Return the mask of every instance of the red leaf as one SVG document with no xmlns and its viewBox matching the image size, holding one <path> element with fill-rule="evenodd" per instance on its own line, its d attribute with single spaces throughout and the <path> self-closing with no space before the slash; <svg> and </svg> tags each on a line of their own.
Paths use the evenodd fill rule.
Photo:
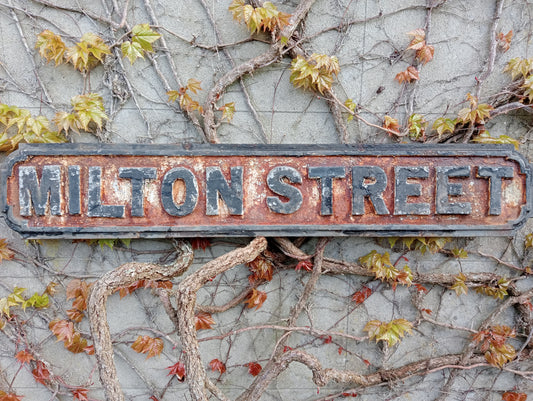
<svg viewBox="0 0 533 401">
<path fill-rule="evenodd" d="M 149 399 L 153 401 L 159 401 L 159 399 L 153 395 L 149 398 Z"/>
<path fill-rule="evenodd" d="M 194 238 L 189 241 L 193 250 L 201 249 L 204 251 L 209 247 L 211 246 L 211 242 L 209 239 L 205 238 Z"/>
<path fill-rule="evenodd" d="M 330 335 L 331 336 L 327 336 L 324 340 L 324 344 L 328 344 L 332 343 L 332 336 Z M 322 336 L 321 338 L 323 338 Z"/>
<path fill-rule="evenodd" d="M 255 362 L 250 362 L 246 364 L 243 366 L 247 366 L 248 368 L 249 373 L 253 376 L 257 376 L 261 371 L 262 370 L 262 366 L 259 364 Z"/>
<path fill-rule="evenodd" d="M 176 375 L 178 380 L 182 383 L 185 379 L 185 367 L 183 363 L 181 362 L 177 362 L 177 363 L 173 365 L 166 368 L 166 369 L 170 370 L 169 371 L 168 375 Z"/>
<path fill-rule="evenodd" d="M 32 376 L 33 374 L 35 380 L 40 383 L 44 385 L 46 381 L 50 380 L 50 373 L 42 361 L 37 361 L 36 366 L 36 368 L 32 370 Z"/>
<path fill-rule="evenodd" d="M 427 288 L 426 288 L 420 284 L 416 283 L 413 285 L 418 289 L 416 290 L 420 292 L 424 292 L 426 293 L 428 292 Z"/>
<path fill-rule="evenodd" d="M 252 308 L 255 307 L 257 311 L 263 304 L 267 298 L 267 294 L 265 292 L 259 291 L 254 288 L 248 298 L 245 302 L 246 303 L 248 308 Z"/>
<path fill-rule="evenodd" d="M 352 301 L 356 302 L 357 306 L 358 305 L 362 303 L 368 298 L 369 298 L 372 293 L 372 290 L 368 287 L 363 285 L 362 289 L 354 293 L 352 297 Z"/>
<path fill-rule="evenodd" d="M 153 338 L 149 336 L 145 335 L 146 336 L 138 336 L 138 337 L 131 347 L 134 350 L 139 353 L 147 353 L 147 359 L 154 356 L 161 354 L 164 346 L 163 340 L 159 338 Z"/>
<path fill-rule="evenodd" d="M 284 352 L 286 352 L 290 350 L 293 350 L 293 348 L 289 346 L 284 346 L 283 351 Z"/>
<path fill-rule="evenodd" d="M 23 351 L 19 351 L 15 356 L 15 357 L 21 364 L 28 363 L 34 359 L 33 355 L 25 350 L 21 350 Z"/>
<path fill-rule="evenodd" d="M 430 315 L 432 314 L 432 310 L 431 309 L 427 309 L 423 308 L 425 309 L 421 309 L 421 311 L 426 313 Z"/>
<path fill-rule="evenodd" d="M 211 326 L 215 324 L 215 322 L 211 316 L 211 314 L 203 312 L 201 312 L 196 315 L 195 320 L 195 326 L 196 330 L 207 329 L 211 329 L 212 327 Z"/>
<path fill-rule="evenodd" d="M 313 263 L 309 260 L 302 260 L 296 265 L 295 270 L 297 271 L 301 271 L 299 270 L 303 269 L 310 272 L 313 270 Z"/>
<path fill-rule="evenodd" d="M 357 397 L 357 393 L 352 393 L 354 392 L 350 393 L 347 392 L 343 393 L 342 392 L 342 397 Z"/>
<path fill-rule="evenodd" d="M 85 351 L 87 355 L 93 355 L 95 353 L 94 349 L 94 345 L 89 345 L 91 346 L 88 346 L 84 348 L 84 353 Z"/>
<path fill-rule="evenodd" d="M 342 349 L 344 348 L 340 346 L 339 348 L 338 346 L 338 351 L 339 355 L 341 355 L 344 349 Z"/>
<path fill-rule="evenodd" d="M 508 392 L 504 392 L 506 393 L 502 394 L 502 400 L 505 401 L 526 401 L 527 399 L 527 395 L 524 393 Z"/>
<path fill-rule="evenodd" d="M 224 363 L 218 359 L 213 359 L 209 364 L 209 365 L 213 372 L 214 371 L 218 371 L 222 374 L 226 372 L 226 368 Z"/>
<path fill-rule="evenodd" d="M 72 390 L 72 392 L 74 399 L 77 399 L 81 401 L 89 401 L 88 396 L 88 390 L 83 388 L 79 388 L 79 389 Z"/>
<path fill-rule="evenodd" d="M 273 267 L 271 262 L 263 256 L 259 256 L 248 264 L 249 269 L 253 274 L 251 280 L 257 281 L 260 280 L 272 281 Z"/>
<path fill-rule="evenodd" d="M 363 358 L 363 362 L 368 366 L 372 365 L 371 364 L 368 360 L 364 359 Z"/>
</svg>

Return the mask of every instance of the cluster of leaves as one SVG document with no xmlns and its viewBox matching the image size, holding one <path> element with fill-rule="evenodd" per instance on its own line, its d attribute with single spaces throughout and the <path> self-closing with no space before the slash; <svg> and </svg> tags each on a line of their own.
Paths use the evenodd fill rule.
<svg viewBox="0 0 533 401">
<path fill-rule="evenodd" d="M 426 43 L 426 32 L 420 28 L 407 33 L 412 38 L 406 50 L 415 50 L 415 58 L 420 62 L 425 64 L 432 60 L 434 55 L 434 47 Z M 397 74 L 395 78 L 400 84 L 404 82 L 410 83 L 419 79 L 419 70 L 414 66 L 409 66 L 407 69 Z"/>
<path fill-rule="evenodd" d="M 249 263 L 247 265 L 252 274 L 249 277 L 249 282 L 253 284 L 260 281 L 271 281 L 273 274 L 273 265 L 272 261 L 263 255 L 259 255 L 256 259 Z"/>
<path fill-rule="evenodd" d="M 139 57 L 143 59 L 146 52 L 153 52 L 153 48 L 152 44 L 160 38 L 160 34 L 152 30 L 149 24 L 138 24 L 133 27 L 131 31 L 130 40 L 128 41 L 124 41 L 121 45 L 121 49 L 123 56 L 128 58 L 132 65 Z"/>
<path fill-rule="evenodd" d="M 507 290 L 511 282 L 505 278 L 501 278 L 493 285 L 487 285 L 485 284 L 475 287 L 475 291 L 478 293 L 490 296 L 496 299 L 502 299 L 509 294 Z M 458 296 L 468 293 L 468 287 L 466 284 L 467 278 L 464 273 L 460 273 L 454 277 L 454 283 L 450 289 L 454 290 Z"/>
<path fill-rule="evenodd" d="M 47 62 L 54 61 L 56 66 L 63 63 L 70 63 L 78 70 L 83 73 L 86 73 L 104 61 L 105 56 L 111 54 L 109 46 L 104 42 L 102 38 L 93 33 L 86 33 L 82 36 L 80 41 L 72 46 L 67 48 L 60 35 L 55 34 L 49 30 L 45 30 L 38 35 L 35 47 L 39 50 L 39 53 Z"/>
<path fill-rule="evenodd" d="M 400 270 L 393 265 L 390 260 L 390 256 L 388 252 L 381 254 L 374 250 L 373 250 L 368 254 L 359 258 L 360 263 L 366 268 L 375 274 L 376 278 L 390 283 L 394 290 L 399 282 L 400 283 L 408 286 L 412 284 L 412 275 L 411 271 L 407 265 L 404 266 L 403 270 Z"/>
<path fill-rule="evenodd" d="M 66 138 L 56 131 L 50 129 L 50 123 L 48 119 L 41 115 L 34 118 L 29 111 L 18 107 L 5 104 L 0 104 L 0 127 L 3 127 L 0 137 L 0 151 L 6 152 L 10 152 L 16 149 L 20 143 L 54 143 L 65 142 Z"/>
<path fill-rule="evenodd" d="M 302 88 L 323 94 L 331 89 L 334 77 L 340 72 L 340 68 L 338 60 L 336 56 L 330 56 L 314 53 L 308 58 L 298 55 L 291 63 L 291 73 L 290 80 L 296 88 Z"/>
<path fill-rule="evenodd" d="M 201 89 L 201 81 L 191 78 L 187 81 L 187 85 L 184 87 L 180 87 L 179 90 L 172 90 L 167 92 L 168 97 L 171 102 L 175 101 L 179 101 L 180 108 L 188 112 L 197 111 L 203 114 L 203 110 L 202 106 L 189 95 L 188 91 L 197 94 Z"/>
<path fill-rule="evenodd" d="M 261 30 L 271 32 L 282 29 L 289 24 L 290 15 L 279 11 L 275 5 L 268 1 L 263 3 L 262 7 L 255 8 L 249 4 L 245 4 L 245 0 L 233 0 L 229 7 L 229 10 L 233 16 L 234 19 L 239 22 L 244 22 L 251 33 L 260 32 Z"/>
<path fill-rule="evenodd" d="M 42 294 L 35 292 L 29 299 L 24 299 L 23 292 L 27 289 L 19 287 L 14 287 L 13 291 L 5 297 L 0 298 L 0 317 L 6 316 L 9 320 L 11 316 L 11 307 L 21 307 L 24 311 L 27 307 L 42 308 L 46 308 L 49 304 L 49 298 L 46 291 Z M 0 328 L 4 328 L 5 322 L 3 319 L 0 323 Z"/>
<path fill-rule="evenodd" d="M 446 237 L 401 237 L 403 238 L 395 237 L 387 238 L 392 249 L 400 239 L 403 246 L 410 250 L 418 250 L 424 255 L 428 251 L 434 254 L 443 250 L 446 244 L 452 240 Z"/>
<path fill-rule="evenodd" d="M 480 350 L 485 353 L 485 357 L 488 363 L 494 366 L 501 367 L 505 364 L 513 360 L 516 356 L 516 352 L 513 346 L 507 343 L 507 339 L 515 337 L 514 329 L 507 326 L 494 326 L 481 331 L 473 335 L 474 342 L 480 346 Z"/>
<path fill-rule="evenodd" d="M 370 340 L 375 339 L 376 342 L 382 341 L 386 341 L 389 347 L 399 343 L 406 333 L 411 334 L 412 332 L 413 324 L 405 319 L 396 319 L 389 322 L 384 322 L 377 320 L 370 320 L 365 326 L 363 330 L 367 332 Z"/>
<path fill-rule="evenodd" d="M 496 299 L 504 300 L 502 299 L 509 294 L 508 293 L 507 290 L 510 284 L 510 281 L 504 278 L 500 278 L 495 285 L 491 286 L 492 285 L 483 285 L 475 288 L 475 291 L 478 293 L 490 296 Z"/>
<path fill-rule="evenodd" d="M 54 121 L 59 128 L 59 132 L 64 132 L 67 134 L 71 130 L 79 134 L 81 129 L 87 132 L 97 132 L 102 130 L 103 122 L 108 119 L 103 103 L 103 97 L 95 92 L 76 96 L 71 99 L 72 111 L 69 113 L 63 111 L 57 112 Z"/>
</svg>

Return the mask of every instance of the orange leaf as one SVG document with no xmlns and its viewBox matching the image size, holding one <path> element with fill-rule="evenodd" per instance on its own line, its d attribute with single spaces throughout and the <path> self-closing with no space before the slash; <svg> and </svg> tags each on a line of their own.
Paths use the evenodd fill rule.
<svg viewBox="0 0 533 401">
<path fill-rule="evenodd" d="M 426 34 L 424 30 L 420 28 L 410 32 L 408 32 L 408 35 L 413 37 L 407 49 L 418 50 L 425 46 L 425 38 Z"/>
<path fill-rule="evenodd" d="M 88 390 L 83 388 L 78 388 L 80 389 L 76 389 L 72 390 L 73 398 L 82 401 L 89 401 L 88 394 Z"/>
<path fill-rule="evenodd" d="M 502 400 L 505 401 L 526 401 L 527 399 L 527 395 L 524 393 L 508 392 L 506 392 L 502 394 Z"/>
<path fill-rule="evenodd" d="M 50 373 L 42 361 L 37 361 L 36 366 L 36 368 L 32 370 L 32 376 L 33 374 L 35 380 L 40 383 L 44 385 L 45 385 L 45 381 L 51 380 L 50 379 Z"/>
<path fill-rule="evenodd" d="M 430 45 L 426 45 L 416 51 L 416 58 L 420 61 L 426 64 L 433 59 L 434 53 L 434 47 Z"/>
<path fill-rule="evenodd" d="M 74 279 L 68 283 L 66 292 L 67 300 L 74 299 L 72 303 L 73 307 L 81 312 L 87 308 L 87 301 L 89 294 L 89 290 L 93 283 L 89 284 L 86 282 L 78 279 Z"/>
<path fill-rule="evenodd" d="M 177 362 L 177 363 L 173 365 L 166 368 L 166 369 L 170 370 L 169 371 L 168 375 L 176 375 L 179 381 L 184 381 L 185 377 L 185 367 L 183 363 L 181 362 Z"/>
<path fill-rule="evenodd" d="M 84 352 L 88 355 L 94 355 L 95 351 L 94 350 L 94 345 L 90 345 L 90 346 L 85 347 Z"/>
<path fill-rule="evenodd" d="M 87 347 L 87 340 L 81 337 L 81 335 L 79 332 L 75 332 L 72 341 L 65 341 L 64 346 L 67 350 L 73 353 L 80 353 L 85 352 L 85 351 Z"/>
<path fill-rule="evenodd" d="M 417 289 L 418 292 L 423 292 L 427 293 L 428 292 L 427 288 L 426 288 L 420 284 L 416 283 L 414 285 Z"/>
<path fill-rule="evenodd" d="M 499 32 L 497 36 L 498 46 L 503 50 L 501 51 L 506 52 L 510 49 L 511 41 L 513 36 L 513 32 L 512 30 L 507 33 L 508 34 L 503 34 L 503 32 Z"/>
<path fill-rule="evenodd" d="M 396 119 L 387 115 L 384 118 L 383 127 L 387 129 L 396 133 L 400 133 L 400 128 L 398 119 Z M 391 134 L 390 132 L 389 135 Z"/>
<path fill-rule="evenodd" d="M 0 401 L 22 401 L 20 400 L 24 397 L 23 396 L 19 396 L 13 393 L 9 393 L 9 394 L 2 391 L 0 391 Z"/>
<path fill-rule="evenodd" d="M 209 367 L 213 370 L 211 371 L 218 371 L 222 374 L 226 372 L 226 368 L 224 363 L 218 359 L 214 359 L 209 363 Z"/>
<path fill-rule="evenodd" d="M 400 84 L 404 82 L 408 82 L 409 83 L 415 80 L 419 80 L 419 74 L 417 69 L 413 66 L 409 66 L 406 70 L 401 72 L 397 74 L 395 78 Z"/>
<path fill-rule="evenodd" d="M 195 317 L 195 326 L 196 330 L 207 329 L 211 329 L 212 327 L 211 326 L 215 324 L 215 322 L 212 317 L 211 314 L 203 312 L 199 312 Z"/>
<path fill-rule="evenodd" d="M 56 319 L 49 323 L 49 328 L 53 333 L 57 337 L 58 341 L 65 341 L 69 342 L 72 341 L 74 334 L 74 327 L 72 322 L 65 320 L 60 320 Z"/>
<path fill-rule="evenodd" d="M 163 340 L 158 338 L 154 338 L 147 336 L 138 336 L 138 337 L 131 347 L 134 350 L 139 353 L 147 353 L 147 359 L 154 356 L 161 354 L 164 346 Z"/>
<path fill-rule="evenodd" d="M 259 364 L 255 362 L 250 362 L 246 364 L 243 366 L 247 366 L 248 368 L 249 373 L 253 376 L 257 376 L 261 371 L 262 370 L 262 366 Z"/>
<path fill-rule="evenodd" d="M 19 351 L 15 356 L 15 357 L 21 364 L 28 363 L 34 359 L 33 355 L 25 350 L 21 350 L 23 351 Z"/>
<path fill-rule="evenodd" d="M 357 306 L 358 305 L 362 303 L 372 294 L 372 290 L 368 287 L 363 285 L 362 289 L 354 293 L 352 297 L 352 301 L 356 302 Z"/>
<path fill-rule="evenodd" d="M 10 260 L 14 257 L 14 252 L 9 248 L 6 240 L 4 239 L 0 239 L 0 262 L 3 260 Z"/>
<path fill-rule="evenodd" d="M 77 309 L 73 308 L 66 311 L 68 318 L 74 322 L 78 323 L 81 322 L 84 316 L 84 313 L 81 311 Z"/>
<path fill-rule="evenodd" d="M 311 261 L 307 260 L 302 260 L 296 265 L 295 270 L 297 271 L 301 271 L 299 270 L 303 269 L 310 272 L 313 270 L 313 264 Z"/>
<path fill-rule="evenodd" d="M 267 296 L 266 292 L 259 291 L 254 288 L 248 298 L 245 302 L 246 303 L 248 308 L 252 308 L 255 307 L 257 311 L 260 308 L 267 298 Z"/>
</svg>

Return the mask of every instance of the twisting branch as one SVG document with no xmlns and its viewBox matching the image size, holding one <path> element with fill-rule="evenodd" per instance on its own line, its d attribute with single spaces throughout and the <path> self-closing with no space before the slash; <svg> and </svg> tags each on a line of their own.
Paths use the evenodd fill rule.
<svg viewBox="0 0 533 401">
<path fill-rule="evenodd" d="M 151 263 L 127 263 L 104 275 L 94 283 L 88 301 L 88 311 L 90 326 L 94 341 L 95 355 L 98 362 L 100 377 L 103 386 L 107 401 L 123 401 L 124 397 L 118 380 L 114 360 L 111 336 L 107 319 L 106 303 L 108 296 L 121 287 L 130 285 L 137 281 L 146 279 L 155 280 L 169 279 L 183 274 L 193 261 L 193 250 L 187 242 L 180 242 L 177 246 L 177 253 L 175 261 L 168 265 L 162 265 Z"/>
<path fill-rule="evenodd" d="M 208 387 L 205 369 L 201 361 L 195 325 L 195 308 L 197 291 L 212 278 L 240 264 L 251 262 L 266 249 L 267 243 L 266 238 L 260 237 L 250 242 L 246 247 L 236 249 L 208 262 L 200 269 L 183 280 L 174 292 L 177 301 L 178 331 L 182 340 L 185 365 L 190 394 L 194 401 L 207 400 L 206 388 Z"/>
</svg>

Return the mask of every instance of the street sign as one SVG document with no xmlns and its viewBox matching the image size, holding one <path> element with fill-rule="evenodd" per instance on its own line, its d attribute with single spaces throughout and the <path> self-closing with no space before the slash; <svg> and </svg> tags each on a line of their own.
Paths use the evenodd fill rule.
<svg viewBox="0 0 533 401">
<path fill-rule="evenodd" d="M 24 146 L 6 158 L 1 171 L 1 209 L 9 226 L 26 237 L 37 238 L 61 237 L 65 238 L 235 236 L 333 236 L 337 235 L 394 236 L 455 236 L 508 235 L 525 222 L 532 210 L 531 168 L 528 162 L 510 146 L 465 145 L 146 145 L 41 144 Z"/>
</svg>

